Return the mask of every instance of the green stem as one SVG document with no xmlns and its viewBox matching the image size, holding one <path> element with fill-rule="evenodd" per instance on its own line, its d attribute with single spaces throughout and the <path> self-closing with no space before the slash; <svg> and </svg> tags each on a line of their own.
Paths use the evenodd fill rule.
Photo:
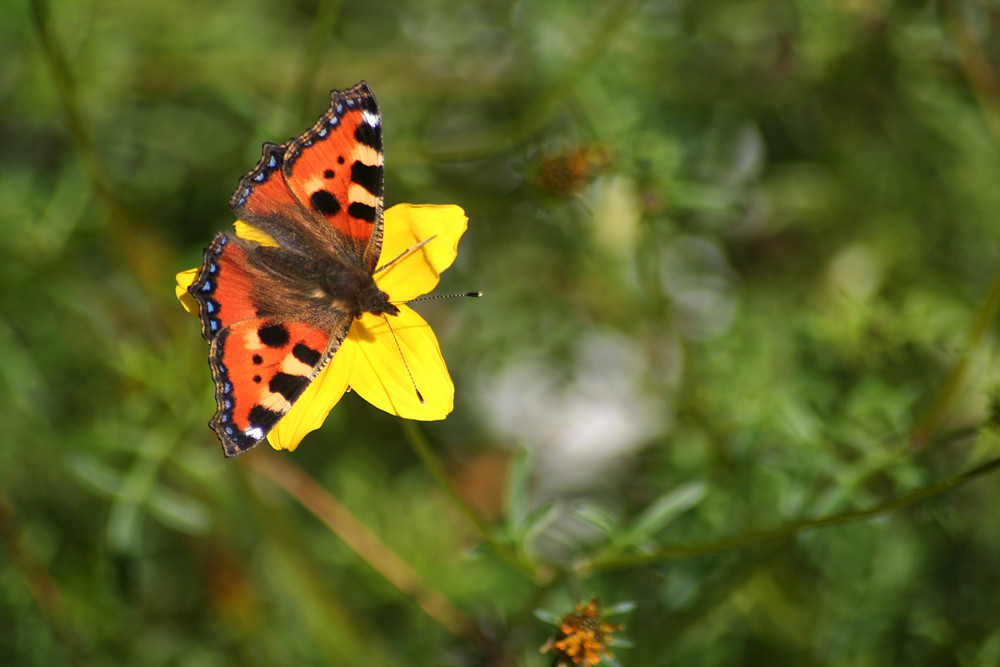
<svg viewBox="0 0 1000 667">
<path fill-rule="evenodd" d="M 964 72 L 995 143 L 1000 144 L 1000 87 L 996 82 L 996 75 L 981 45 L 952 3 L 945 3 L 945 20 L 958 61 Z M 911 446 L 915 449 L 923 448 L 939 426 L 958 394 L 968 369 L 970 354 L 981 342 L 990 324 L 995 318 L 1000 300 L 1000 270 L 993 279 L 987 298 L 979 309 L 964 352 L 947 379 L 942 390 L 913 431 Z"/>
<path fill-rule="evenodd" d="M 493 529 L 460 495 L 451 480 L 439 458 L 435 454 L 422 434 L 412 421 L 403 420 L 403 430 L 411 446 L 438 486 L 466 518 L 471 522 L 490 549 L 505 561 L 536 580 L 540 573 L 529 563 L 520 558 L 510 546 L 497 541 L 493 536 Z"/>
<path fill-rule="evenodd" d="M 780 527 L 761 531 L 702 545 L 665 547 L 653 553 L 607 557 L 581 562 L 576 569 L 585 574 L 597 571 L 604 571 L 646 565 L 659 562 L 693 557 L 747 547 L 780 539 L 811 529 L 855 522 L 907 507 L 940 494 L 950 489 L 1000 469 L 1000 458 L 996 458 L 974 468 L 868 509 L 846 512 L 822 518 L 806 520 Z"/>
<path fill-rule="evenodd" d="M 986 298 L 980 306 L 978 310 L 964 350 L 945 382 L 943 388 L 914 429 L 911 438 L 911 448 L 922 449 L 937 431 L 956 398 L 964 382 L 972 352 L 980 345 L 996 315 L 1000 301 L 1000 269 L 994 277 Z"/>
<path fill-rule="evenodd" d="M 304 471 L 283 458 L 272 454 L 267 456 L 241 457 L 238 461 L 276 483 L 319 519 L 350 548 L 388 582 L 411 599 L 428 615 L 458 637 L 469 638 L 475 636 L 475 623 L 439 591 L 426 583 L 418 572 L 403 558 L 390 548 L 359 519 Z"/>
</svg>

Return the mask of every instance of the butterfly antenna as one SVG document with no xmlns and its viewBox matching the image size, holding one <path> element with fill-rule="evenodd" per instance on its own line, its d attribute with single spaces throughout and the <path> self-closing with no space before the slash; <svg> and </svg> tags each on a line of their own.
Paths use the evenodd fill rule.
<svg viewBox="0 0 1000 667">
<path fill-rule="evenodd" d="M 410 302 L 432 300 L 445 298 L 468 297 L 473 297 L 477 298 L 483 296 L 482 292 L 475 291 L 471 292 L 455 293 L 439 295 L 424 295 L 410 300 Z"/>
<path fill-rule="evenodd" d="M 387 263 L 375 269 L 374 274 L 388 268 L 400 260 L 408 254 L 420 248 L 438 236 L 434 235 L 408 248 L 401 253 L 396 257 Z"/>
<path fill-rule="evenodd" d="M 405 356 L 403 353 L 400 343 L 394 332 L 387 316 L 383 314 L 383 317 L 389 329 L 408 375 L 417 397 L 422 405 L 425 403 L 424 399 L 416 384 L 415 380 L 409 367 Z"/>
<path fill-rule="evenodd" d="M 412 303 L 418 301 L 425 301 L 449 298 L 464 297 L 482 297 L 484 293 L 477 291 L 467 292 L 453 293 L 438 295 L 423 295 L 409 300 L 389 301 L 393 304 L 401 304 Z"/>
</svg>

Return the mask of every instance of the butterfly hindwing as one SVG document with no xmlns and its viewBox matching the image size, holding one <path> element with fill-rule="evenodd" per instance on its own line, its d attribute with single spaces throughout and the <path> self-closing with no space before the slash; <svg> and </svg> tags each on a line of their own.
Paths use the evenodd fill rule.
<svg viewBox="0 0 1000 667">
<path fill-rule="evenodd" d="M 337 350 L 350 327 L 351 318 L 343 314 L 329 330 L 321 330 L 306 323 L 263 318 L 240 321 L 226 328 L 212 341 L 210 362 L 216 387 L 217 412 L 211 423 L 222 441 L 225 454 L 230 457 L 239 454 L 258 444 L 286 413 Z"/>
<path fill-rule="evenodd" d="M 301 295 L 263 271 L 253 257 L 262 250 L 259 245 L 220 232 L 205 252 L 205 261 L 199 275 L 189 289 L 199 303 L 203 335 L 211 344 L 210 363 L 216 388 L 217 413 L 211 424 L 219 436 L 227 456 L 238 454 L 256 445 L 288 410 L 309 383 L 335 353 L 350 327 L 351 316 L 333 311 L 311 312 Z M 261 312 L 261 302 L 276 301 L 286 305 L 286 313 Z M 270 289 L 269 299 L 260 294 L 262 289 Z"/>
<path fill-rule="evenodd" d="M 199 303 L 203 336 L 210 342 L 226 327 L 235 322 L 256 317 L 256 309 L 251 299 L 254 277 L 249 268 L 248 247 L 227 233 L 219 232 L 206 250 L 201 271 L 189 290 Z"/>
</svg>

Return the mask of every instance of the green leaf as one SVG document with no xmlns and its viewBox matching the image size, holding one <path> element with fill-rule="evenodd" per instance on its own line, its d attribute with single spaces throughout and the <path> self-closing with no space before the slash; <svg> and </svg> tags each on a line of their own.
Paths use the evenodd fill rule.
<svg viewBox="0 0 1000 667">
<path fill-rule="evenodd" d="M 136 503 L 123 501 L 113 503 L 110 510 L 106 531 L 108 543 L 111 549 L 116 552 L 126 554 L 138 554 L 141 541 L 141 519 L 143 515 Z"/>
<path fill-rule="evenodd" d="M 636 603 L 633 601 L 624 601 L 602 609 L 602 615 L 606 617 L 627 613 L 632 611 L 636 607 Z"/>
<path fill-rule="evenodd" d="M 563 512 L 564 507 L 563 503 L 553 500 L 549 500 L 542 503 L 527 516 L 521 527 L 521 546 L 528 555 L 534 557 L 533 545 L 537 537 L 550 527 Z"/>
<path fill-rule="evenodd" d="M 511 469 L 508 480 L 506 499 L 507 510 L 506 514 L 508 530 L 512 536 L 520 535 L 523 529 L 523 524 L 529 513 L 530 501 L 530 488 L 533 470 L 533 454 L 528 448 L 521 448 L 516 452 L 511 465 Z"/>
<path fill-rule="evenodd" d="M 672 490 L 662 495 L 641 513 L 636 518 L 627 532 L 626 543 L 633 545 L 638 545 L 650 539 L 679 516 L 699 503 L 705 496 L 707 492 L 707 486 L 702 482 L 693 482 Z"/>
<path fill-rule="evenodd" d="M 540 620 L 555 627 L 559 627 L 562 621 L 562 619 L 546 609 L 535 609 L 533 612 L 534 616 Z"/>
<path fill-rule="evenodd" d="M 170 528 L 192 535 L 202 535 L 207 533 L 211 527 L 211 515 L 204 503 L 165 487 L 159 487 L 152 494 L 148 500 L 148 508 L 151 515 Z"/>
<path fill-rule="evenodd" d="M 118 470 L 90 456 L 78 456 L 69 462 L 69 468 L 76 477 L 86 486 L 103 497 L 113 497 L 117 495 L 122 485 L 123 474 Z"/>
<path fill-rule="evenodd" d="M 613 536 L 617 531 L 620 525 L 619 520 L 608 512 L 601 506 L 593 502 L 585 500 L 581 500 L 573 503 L 570 507 L 571 514 L 584 522 L 597 528 L 609 536 Z"/>
</svg>

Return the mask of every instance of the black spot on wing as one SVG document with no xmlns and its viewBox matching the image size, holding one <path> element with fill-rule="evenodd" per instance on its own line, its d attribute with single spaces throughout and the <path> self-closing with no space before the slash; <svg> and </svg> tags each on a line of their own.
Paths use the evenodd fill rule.
<svg viewBox="0 0 1000 667">
<path fill-rule="evenodd" d="M 267 346 L 276 348 L 286 346 L 290 339 L 288 329 L 284 326 L 280 324 L 268 324 L 260 327 L 257 332 L 261 342 Z"/>
<path fill-rule="evenodd" d="M 330 179 L 334 178 L 335 174 L 333 170 L 331 169 L 326 169 L 324 172 L 324 178 L 329 179 Z"/>
<path fill-rule="evenodd" d="M 271 429 L 283 415 L 283 413 L 268 409 L 260 405 L 255 405 L 249 413 L 248 419 L 251 425 L 259 427 L 266 432 Z"/>
<path fill-rule="evenodd" d="M 278 372 L 273 376 L 269 382 L 268 387 L 271 392 L 280 394 L 285 400 L 290 401 L 294 399 L 305 387 L 308 383 L 308 379 L 304 376 L 287 374 L 282 372 Z"/>
<path fill-rule="evenodd" d="M 378 106 L 374 97 L 370 90 L 366 90 L 366 93 L 359 96 L 358 100 L 360 108 L 377 116 L 379 112 Z"/>
<path fill-rule="evenodd" d="M 383 176 L 383 167 L 379 165 L 368 165 L 360 161 L 355 161 L 351 168 L 351 180 L 360 185 L 373 195 L 377 197 L 381 195 Z"/>
<path fill-rule="evenodd" d="M 381 152 L 383 147 L 382 140 L 381 131 L 366 124 L 368 123 L 360 122 L 355 131 L 355 139 L 359 142 Z"/>
<path fill-rule="evenodd" d="M 319 361 L 322 356 L 321 352 L 314 350 L 303 344 L 300 343 L 295 345 L 292 351 L 294 358 L 306 365 L 315 366 Z"/>
<path fill-rule="evenodd" d="M 338 201 L 331 193 L 325 190 L 318 190 L 310 196 L 310 204 L 314 210 L 322 214 L 330 216 L 340 213 L 341 207 Z"/>
<path fill-rule="evenodd" d="M 348 209 L 348 213 L 353 217 L 366 221 L 370 223 L 374 223 L 376 218 L 376 209 L 371 206 L 357 202 L 353 202 Z"/>
</svg>

